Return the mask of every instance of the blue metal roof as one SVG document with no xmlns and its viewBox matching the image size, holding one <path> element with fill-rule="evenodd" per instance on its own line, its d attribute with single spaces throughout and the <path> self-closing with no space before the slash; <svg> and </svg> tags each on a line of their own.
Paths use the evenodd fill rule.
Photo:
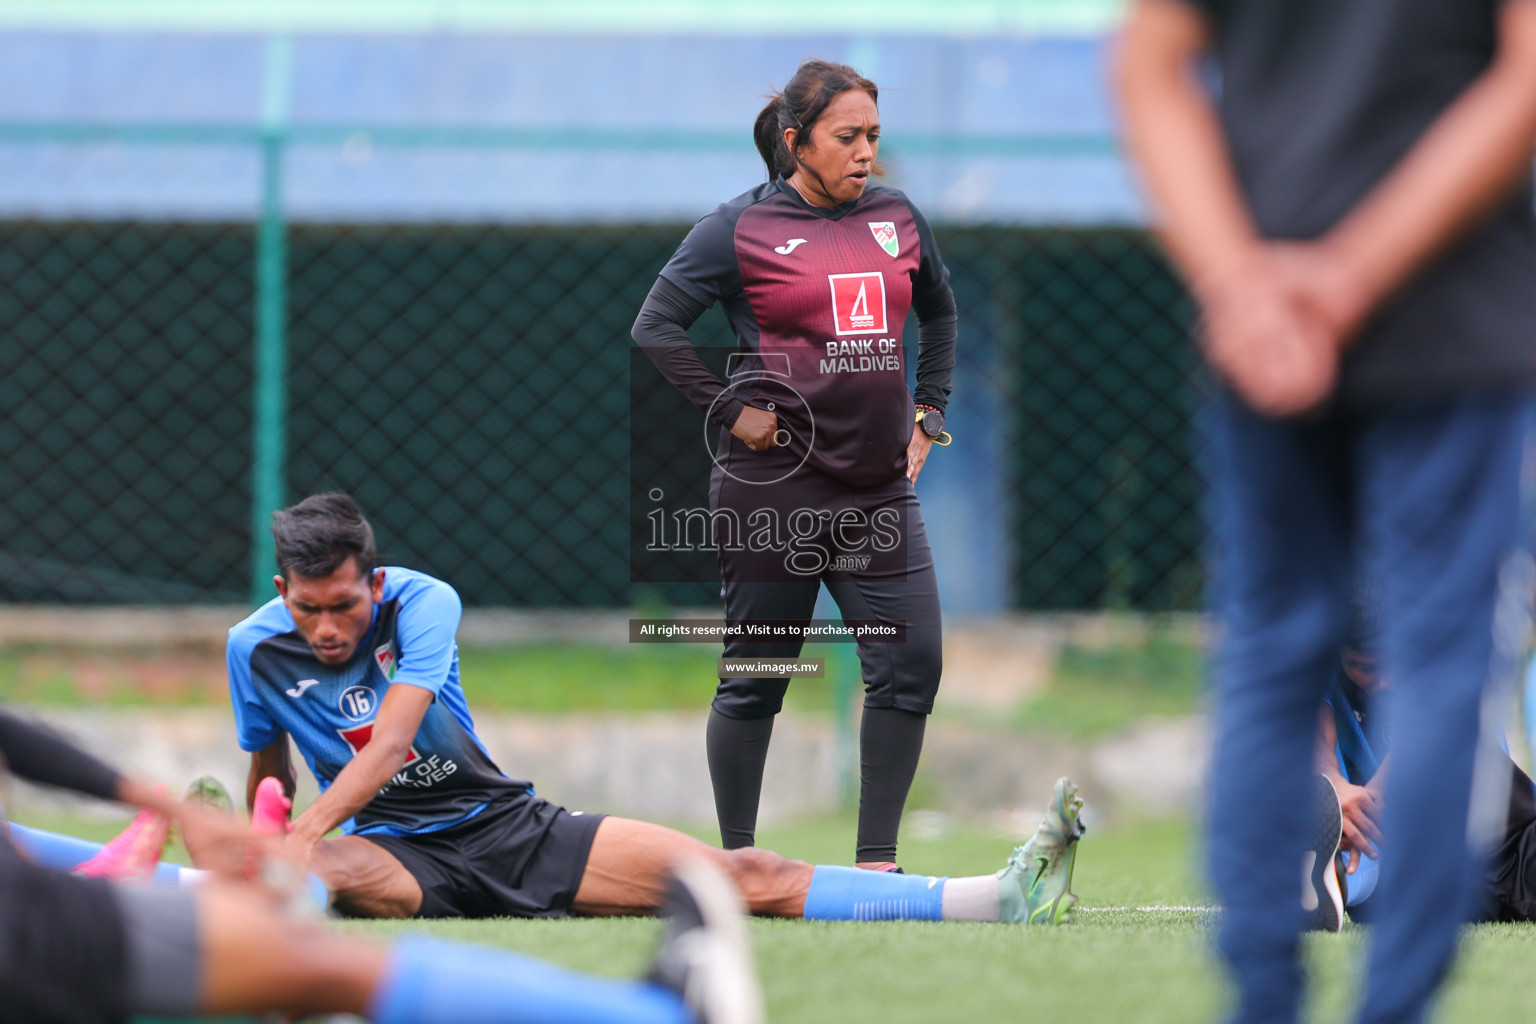
<svg viewBox="0 0 1536 1024">
<path fill-rule="evenodd" d="M 252 217 L 257 201 L 264 102 L 286 132 L 284 202 L 294 218 L 324 220 L 452 220 L 693 219 L 762 178 L 749 127 L 766 96 L 807 56 L 847 60 L 879 82 L 890 182 L 908 190 L 933 219 L 954 221 L 1123 222 L 1140 220 L 1140 208 L 1112 142 L 1113 122 L 1103 76 L 1103 39 L 881 36 L 299 35 L 276 63 L 270 38 L 258 35 L 0 31 L 0 216 Z"/>
</svg>

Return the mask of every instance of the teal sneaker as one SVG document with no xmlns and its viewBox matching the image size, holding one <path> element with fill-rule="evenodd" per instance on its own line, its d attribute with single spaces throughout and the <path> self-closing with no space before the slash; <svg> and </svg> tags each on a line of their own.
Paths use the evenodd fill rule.
<svg viewBox="0 0 1536 1024">
<path fill-rule="evenodd" d="M 1071 919 L 1071 910 L 1078 898 L 1070 891 L 1077 844 L 1085 829 L 1079 817 L 1083 804 L 1072 781 L 1064 776 L 1055 783 L 1052 802 L 1036 832 L 1026 844 L 1015 849 L 1007 864 L 996 876 L 999 881 L 999 921 L 1032 924 L 1061 924 Z"/>
</svg>

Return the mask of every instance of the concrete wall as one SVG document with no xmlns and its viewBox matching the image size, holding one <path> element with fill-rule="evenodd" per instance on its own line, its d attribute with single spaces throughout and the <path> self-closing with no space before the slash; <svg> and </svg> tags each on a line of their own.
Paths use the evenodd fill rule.
<svg viewBox="0 0 1536 1024">
<path fill-rule="evenodd" d="M 1186 814 L 1194 808 L 1206 758 L 1206 726 L 1201 718 L 1145 721 L 1122 734 L 1083 744 L 1048 736 L 938 722 L 929 728 L 918 787 L 930 807 L 962 818 L 997 821 L 1015 832 L 1031 830 L 1058 775 L 1074 777 L 1097 816 Z M 541 795 L 566 807 L 669 822 L 713 822 L 713 805 L 704 753 L 704 712 L 611 716 L 478 715 L 477 730 L 498 763 L 510 776 L 532 779 Z M 249 761 L 236 747 L 227 711 L 199 709 L 139 711 L 48 711 L 38 716 L 115 764 L 177 787 L 206 772 L 221 778 L 240 798 Z M 783 715 L 775 726 L 760 818 L 765 823 L 837 811 L 839 750 L 832 721 Z M 16 807 L 62 807 L 81 813 L 118 813 L 93 804 L 13 782 Z M 300 804 L 314 798 L 314 779 L 301 770 Z"/>
</svg>

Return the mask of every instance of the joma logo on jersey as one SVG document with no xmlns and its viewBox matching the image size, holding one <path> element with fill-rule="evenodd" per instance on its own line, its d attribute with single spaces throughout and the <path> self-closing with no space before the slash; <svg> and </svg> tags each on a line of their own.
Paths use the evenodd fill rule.
<svg viewBox="0 0 1536 1024">
<path fill-rule="evenodd" d="M 337 729 L 338 734 L 347 744 L 354 755 L 359 754 L 362 750 L 371 741 L 374 723 L 370 722 L 347 729 Z M 404 764 L 408 765 L 417 760 L 421 757 L 412 745 L 408 751 Z"/>
<path fill-rule="evenodd" d="M 836 335 L 879 333 L 887 331 L 886 300 L 883 274 L 879 272 L 829 275 Z"/>
</svg>

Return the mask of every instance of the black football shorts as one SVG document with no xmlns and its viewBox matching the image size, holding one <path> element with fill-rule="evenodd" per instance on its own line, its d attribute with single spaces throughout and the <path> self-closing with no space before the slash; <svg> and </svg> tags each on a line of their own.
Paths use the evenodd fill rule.
<svg viewBox="0 0 1536 1024">
<path fill-rule="evenodd" d="M 595 831 L 603 815 L 569 812 L 528 792 L 495 800 L 473 819 L 437 832 L 404 836 L 362 835 L 397 858 L 420 884 L 424 897 L 417 916 L 425 918 L 565 917 L 584 874 Z"/>
</svg>

